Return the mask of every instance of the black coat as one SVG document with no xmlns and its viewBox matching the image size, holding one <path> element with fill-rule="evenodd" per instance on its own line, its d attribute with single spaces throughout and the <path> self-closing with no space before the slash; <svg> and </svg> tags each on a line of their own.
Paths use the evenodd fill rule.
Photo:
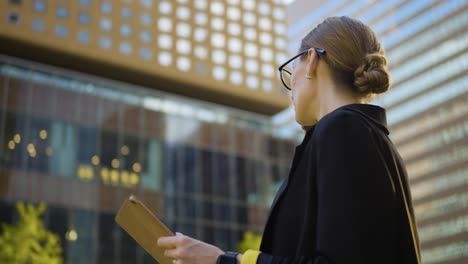
<svg viewBox="0 0 468 264">
<path fill-rule="evenodd" d="M 406 195 L 411 223 L 415 225 L 411 196 L 407 182 L 407 174 L 402 160 L 387 137 L 386 118 L 385 110 L 379 106 L 360 104 L 351 104 L 339 108 L 323 117 L 317 124 L 308 130 L 303 141 L 296 149 L 290 173 L 281 186 L 272 205 L 263 234 L 258 263 L 334 263 L 338 264 L 353 263 L 365 264 L 370 263 L 417 263 L 416 255 L 419 250 L 419 242 L 416 230 L 413 240 L 400 186 L 398 182 L 397 169 L 401 177 L 403 189 Z M 378 153 L 377 146 L 381 149 L 382 156 L 385 160 L 392 175 L 391 179 Z M 395 166 L 390 151 L 394 154 L 398 169 Z"/>
</svg>

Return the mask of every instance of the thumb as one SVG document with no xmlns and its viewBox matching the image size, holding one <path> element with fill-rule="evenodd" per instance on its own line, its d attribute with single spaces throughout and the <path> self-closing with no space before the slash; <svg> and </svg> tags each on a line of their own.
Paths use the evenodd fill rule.
<svg viewBox="0 0 468 264">
<path fill-rule="evenodd" d="M 183 234 L 179 232 L 176 232 L 176 236 L 183 236 Z"/>
</svg>

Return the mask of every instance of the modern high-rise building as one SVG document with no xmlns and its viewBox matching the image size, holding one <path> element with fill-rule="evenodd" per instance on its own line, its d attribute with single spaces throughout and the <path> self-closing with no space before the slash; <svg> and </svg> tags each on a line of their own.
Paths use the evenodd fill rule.
<svg viewBox="0 0 468 264">
<path fill-rule="evenodd" d="M 408 170 L 422 251 L 422 262 L 426 264 L 435 263 L 468 263 L 468 78 L 468 0 L 409 0 L 374 0 L 319 0 L 315 1 L 297 0 L 288 7 L 288 53 L 291 57 L 299 51 L 301 38 L 327 17 L 346 15 L 361 20 L 370 26 L 380 38 L 385 49 L 393 82 L 391 90 L 373 102 L 386 108 L 391 137 L 405 161 Z M 296 135 L 302 136 L 301 128 L 294 125 L 293 110 L 289 109 L 275 116 L 276 133 L 288 137 Z"/>
<path fill-rule="evenodd" d="M 114 217 L 122 202 L 131 194 L 136 195 L 172 229 L 227 249 L 235 250 L 245 230 L 261 232 L 272 197 L 287 172 L 296 142 L 274 137 L 270 116 L 288 106 L 288 98 L 282 93 L 275 69 L 279 61 L 285 58 L 286 39 L 285 7 L 280 1 L 226 0 L 49 0 L 0 0 L 0 169 L 0 223 L 16 224 L 20 218 L 14 207 L 17 200 L 36 204 L 42 200 L 48 205 L 43 219 L 46 227 L 59 235 L 64 252 L 65 263 L 153 263 L 152 258 L 115 224 Z"/>
</svg>

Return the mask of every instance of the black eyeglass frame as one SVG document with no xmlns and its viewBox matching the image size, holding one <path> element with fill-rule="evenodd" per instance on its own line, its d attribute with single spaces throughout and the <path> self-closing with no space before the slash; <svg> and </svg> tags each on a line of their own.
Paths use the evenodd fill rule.
<svg viewBox="0 0 468 264">
<path fill-rule="evenodd" d="M 309 51 L 311 49 L 307 49 L 303 51 L 302 51 L 278 67 L 279 72 L 280 74 L 280 78 L 282 82 L 286 89 L 291 90 L 291 89 L 284 81 L 282 72 L 284 71 L 290 75 L 291 77 L 292 73 L 287 70 L 284 69 L 284 67 L 296 59 Z M 319 58 L 322 55 L 326 54 L 326 52 L 324 49 L 320 48 L 313 48 L 318 54 Z"/>
</svg>

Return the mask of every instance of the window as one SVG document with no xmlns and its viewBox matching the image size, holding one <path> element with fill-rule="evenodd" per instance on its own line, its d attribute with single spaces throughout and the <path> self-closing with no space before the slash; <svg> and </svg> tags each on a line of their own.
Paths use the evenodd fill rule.
<svg viewBox="0 0 468 264">
<path fill-rule="evenodd" d="M 178 18 L 182 20 L 186 20 L 189 19 L 190 15 L 190 9 L 187 7 L 185 7 L 181 6 L 183 7 L 178 7 L 176 13 Z"/>
<path fill-rule="evenodd" d="M 169 18 L 165 17 L 161 17 L 158 22 L 158 27 L 160 31 L 166 32 L 170 32 L 172 29 L 172 20 Z"/>
<path fill-rule="evenodd" d="M 177 67 L 182 71 L 187 71 L 189 70 L 191 66 L 190 59 L 186 57 L 179 57 L 177 60 Z"/>
<path fill-rule="evenodd" d="M 120 35 L 124 37 L 128 37 L 131 36 L 132 30 L 130 25 L 128 24 L 123 24 L 122 26 L 121 24 L 120 31 Z"/>
<path fill-rule="evenodd" d="M 248 87 L 252 89 L 257 89 L 258 87 L 258 78 L 255 76 L 248 76 L 246 80 L 247 84 Z"/>
<path fill-rule="evenodd" d="M 275 23 L 274 31 L 279 35 L 284 35 L 286 31 L 286 27 L 284 23 Z"/>
<path fill-rule="evenodd" d="M 212 46 L 220 48 L 223 48 L 225 45 L 225 38 L 224 34 L 219 33 L 216 33 L 212 34 L 211 42 Z"/>
<path fill-rule="evenodd" d="M 80 5 L 82 6 L 89 7 L 91 4 L 91 0 L 79 0 Z"/>
<path fill-rule="evenodd" d="M 152 18 L 150 14 L 145 13 L 140 16 L 140 23 L 143 25 L 151 25 L 152 21 Z"/>
<path fill-rule="evenodd" d="M 170 35 L 162 34 L 164 35 L 160 35 L 158 41 L 159 47 L 163 49 L 170 49 L 172 46 L 172 37 Z"/>
<path fill-rule="evenodd" d="M 112 42 L 110 38 L 104 36 L 99 38 L 99 46 L 104 49 L 110 49 L 112 45 Z"/>
<path fill-rule="evenodd" d="M 244 35 L 246 39 L 251 41 L 255 41 L 257 37 L 257 32 L 255 28 L 249 27 L 244 30 Z"/>
<path fill-rule="evenodd" d="M 221 16 L 224 14 L 224 7 L 223 3 L 219 2 L 212 1 L 211 3 L 211 7 L 210 9 L 212 14 L 216 15 Z"/>
<path fill-rule="evenodd" d="M 144 30 L 140 32 L 140 40 L 143 42 L 148 43 L 152 41 L 152 37 L 150 32 L 146 30 Z"/>
<path fill-rule="evenodd" d="M 84 43 L 89 43 L 90 39 L 89 33 L 85 31 L 79 31 L 77 34 L 78 41 Z"/>
<path fill-rule="evenodd" d="M 258 71 L 258 63 L 257 61 L 253 59 L 250 59 L 246 61 L 246 70 L 251 73 L 254 73 Z"/>
<path fill-rule="evenodd" d="M 218 17 L 213 17 L 211 21 L 211 26 L 214 30 L 219 31 L 220 31 L 224 30 L 225 24 L 223 19 Z"/>
<path fill-rule="evenodd" d="M 182 54 L 189 54 L 191 49 L 191 45 L 190 41 L 182 39 L 181 39 L 177 41 L 176 47 L 178 52 Z"/>
<path fill-rule="evenodd" d="M 69 12 L 67 8 L 63 7 L 58 7 L 56 10 L 56 16 L 60 18 L 67 18 L 69 14 Z"/>
<path fill-rule="evenodd" d="M 194 33 L 194 37 L 196 41 L 200 42 L 204 42 L 206 40 L 207 36 L 207 31 L 203 28 L 196 28 Z"/>
<path fill-rule="evenodd" d="M 43 19 L 33 19 L 32 22 L 32 29 L 35 31 L 40 32 L 44 32 L 45 28 L 45 24 Z"/>
<path fill-rule="evenodd" d="M 184 23 L 178 23 L 177 26 L 176 30 L 177 34 L 178 35 L 182 37 L 188 38 L 189 37 L 191 32 L 191 28 L 190 24 Z"/>
<path fill-rule="evenodd" d="M 229 58 L 229 63 L 230 67 L 237 69 L 241 68 L 242 64 L 242 60 L 241 56 L 237 55 L 230 55 Z"/>
<path fill-rule="evenodd" d="M 229 23 L 228 26 L 228 32 L 232 35 L 237 36 L 239 35 L 241 30 L 240 31 L 240 27 L 239 24 L 235 23 Z"/>
<path fill-rule="evenodd" d="M 219 80 L 224 80 L 226 77 L 226 71 L 224 67 L 220 66 L 215 66 L 213 69 L 213 75 L 214 79 Z"/>
<path fill-rule="evenodd" d="M 230 77 L 230 81 L 235 84 L 241 84 L 242 82 L 243 76 L 241 72 L 235 71 L 233 72 L 231 72 Z"/>
<path fill-rule="evenodd" d="M 197 58 L 203 59 L 206 59 L 207 57 L 207 49 L 203 46 L 197 46 L 196 48 L 195 46 L 194 53 Z"/>
<path fill-rule="evenodd" d="M 263 64 L 262 67 L 262 71 L 263 75 L 269 77 L 273 77 L 274 75 L 274 69 L 272 65 L 268 64 Z"/>
<path fill-rule="evenodd" d="M 236 21 L 240 19 L 241 15 L 239 8 L 235 7 L 230 7 L 227 9 L 227 13 L 228 19 L 234 20 Z"/>
<path fill-rule="evenodd" d="M 132 10 L 130 8 L 126 7 L 125 7 L 121 9 L 121 17 L 125 19 L 130 19 L 132 16 Z"/>
<path fill-rule="evenodd" d="M 140 58 L 141 58 L 145 60 L 150 60 L 152 56 L 152 53 L 150 49 L 143 47 L 141 48 L 140 49 Z"/>
<path fill-rule="evenodd" d="M 20 20 L 20 15 L 14 12 L 10 12 L 8 15 L 8 22 L 12 24 L 18 24 Z"/>
<path fill-rule="evenodd" d="M 269 18 L 263 17 L 259 19 L 259 25 L 260 29 L 267 31 L 271 30 L 272 24 L 271 20 Z"/>
<path fill-rule="evenodd" d="M 33 10 L 36 12 L 40 13 L 44 13 L 46 10 L 46 4 L 44 0 L 35 0 L 33 4 Z"/>
<path fill-rule="evenodd" d="M 270 9 L 270 4 L 266 2 L 263 2 L 259 3 L 258 9 L 260 14 L 265 15 L 269 15 L 271 10 Z"/>
<path fill-rule="evenodd" d="M 123 42 L 120 44 L 119 51 L 122 53 L 126 55 L 130 55 L 132 52 L 132 47 L 131 43 L 125 42 Z"/>
<path fill-rule="evenodd" d="M 242 48 L 242 45 L 241 41 L 237 38 L 230 38 L 228 42 L 228 47 L 231 52 L 240 52 Z"/>
<path fill-rule="evenodd" d="M 197 12 L 195 15 L 194 20 L 195 18 L 195 23 L 199 25 L 206 25 L 207 21 L 207 15 L 205 13 Z"/>
<path fill-rule="evenodd" d="M 159 11 L 163 14 L 170 14 L 172 10 L 172 6 L 170 2 L 165 1 L 161 1 L 159 4 Z"/>
<path fill-rule="evenodd" d="M 206 0 L 196 0 L 198 1 L 194 1 L 195 8 L 200 9 L 206 9 L 207 5 L 207 4 Z"/>
<path fill-rule="evenodd" d="M 273 85 L 271 80 L 263 80 L 262 85 L 263 90 L 268 92 L 272 91 Z"/>
<path fill-rule="evenodd" d="M 224 64 L 226 61 L 226 55 L 224 51 L 222 50 L 214 50 L 212 53 L 212 61 L 218 64 Z"/>
<path fill-rule="evenodd" d="M 264 45 L 271 45 L 272 43 L 272 38 L 270 34 L 268 33 L 262 32 L 260 35 L 260 42 Z"/>
<path fill-rule="evenodd" d="M 168 65 L 172 64 L 172 56 L 170 52 L 160 52 L 159 55 L 158 60 L 161 65 L 166 66 L 170 66 Z"/>
<path fill-rule="evenodd" d="M 103 31 L 109 32 L 112 28 L 112 21 L 110 19 L 106 18 L 102 18 L 100 21 L 100 29 Z"/>
<path fill-rule="evenodd" d="M 261 58 L 263 61 L 267 61 L 268 62 L 272 61 L 273 57 L 273 51 L 269 48 L 262 48 L 261 51 Z"/>
<path fill-rule="evenodd" d="M 86 24 L 86 25 L 90 23 L 90 18 L 89 14 L 88 14 L 84 12 L 80 12 L 78 16 L 79 23 L 82 24 Z"/>
<path fill-rule="evenodd" d="M 257 45 L 256 45 L 253 43 L 247 43 L 245 46 L 245 54 L 250 57 L 256 57 L 258 53 L 258 49 Z"/>
<path fill-rule="evenodd" d="M 253 10 L 255 7 L 255 1 L 253 0 L 246 0 L 242 1 L 244 9 L 249 10 Z"/>
<path fill-rule="evenodd" d="M 101 12 L 105 14 L 110 14 L 112 11 L 112 3 L 108 2 L 102 2 L 101 5 Z"/>
<path fill-rule="evenodd" d="M 140 0 L 142 6 L 147 7 L 145 8 L 149 8 L 152 7 L 153 3 L 153 1 L 151 0 Z"/>
<path fill-rule="evenodd" d="M 9 2 L 12 4 L 17 5 L 21 5 L 22 4 L 22 0 L 10 0 Z"/>
<path fill-rule="evenodd" d="M 243 19 L 244 23 L 244 24 L 252 26 L 254 26 L 256 22 L 256 18 L 255 14 L 254 14 L 250 12 L 245 12 L 244 15 Z"/>
<path fill-rule="evenodd" d="M 55 30 L 55 34 L 59 37 L 63 38 L 67 37 L 68 33 L 68 28 L 64 25 L 56 25 Z"/>
<path fill-rule="evenodd" d="M 281 20 L 285 18 L 285 16 L 284 11 L 280 8 L 275 8 L 273 11 L 273 17 L 278 20 Z"/>
</svg>

